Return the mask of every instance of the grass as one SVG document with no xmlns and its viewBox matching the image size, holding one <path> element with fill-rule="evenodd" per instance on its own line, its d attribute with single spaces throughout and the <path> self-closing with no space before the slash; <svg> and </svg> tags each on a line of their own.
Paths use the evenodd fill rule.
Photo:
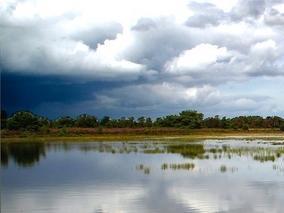
<svg viewBox="0 0 284 213">
<path fill-rule="evenodd" d="M 144 171 L 142 172 L 147 175 L 150 174 L 150 169 L 151 171 L 150 167 L 146 166 L 142 164 L 140 164 L 136 166 L 136 170 L 140 171 Z"/>
<path fill-rule="evenodd" d="M 241 145 L 234 145 L 234 142 L 230 141 L 224 143 L 223 141 L 216 141 L 210 144 L 199 142 L 196 143 L 191 141 L 180 141 L 176 140 L 172 141 L 136 141 L 135 140 L 130 142 L 114 141 L 91 143 L 81 143 L 79 147 L 77 143 L 68 142 L 54 143 L 49 141 L 42 143 L 26 143 L 22 142 L 18 143 L 1 143 L 1 164 L 6 165 L 9 159 L 10 158 L 15 160 L 20 165 L 26 166 L 31 165 L 39 161 L 40 158 L 45 156 L 45 154 L 49 149 L 69 151 L 77 147 L 84 152 L 103 152 L 117 155 L 118 154 L 139 153 L 150 154 L 167 154 L 169 153 L 179 155 L 185 158 L 212 160 L 219 160 L 223 158 L 230 159 L 238 159 L 241 157 L 246 157 L 261 163 L 270 162 L 279 162 L 284 160 L 284 144 L 279 141 L 275 146 L 272 141 L 263 146 L 262 141 L 250 142 L 255 144 L 246 145 L 251 141 L 243 141 Z M 165 163 L 161 165 L 161 170 L 173 169 L 171 170 L 185 169 L 189 170 L 194 169 L 194 164 L 187 163 L 183 164 Z M 150 168 L 141 164 L 135 168 L 146 174 L 150 174 Z M 220 172 L 235 171 L 235 168 L 225 167 L 227 168 L 221 167 Z"/>
<path fill-rule="evenodd" d="M 262 162 L 270 161 L 274 162 L 276 158 L 275 157 L 274 155 L 255 155 L 254 158 L 254 160 Z"/>
<path fill-rule="evenodd" d="M 225 165 L 221 165 L 220 167 L 220 171 L 223 173 L 227 171 L 227 167 Z"/>
<path fill-rule="evenodd" d="M 198 157 L 203 158 L 201 157 L 205 154 L 205 150 L 203 144 L 188 144 L 180 145 L 182 144 L 179 144 L 175 145 L 171 145 L 167 146 L 167 152 L 170 153 L 178 153 L 182 155 L 184 157 L 193 158 Z"/>
<path fill-rule="evenodd" d="M 66 128 L 65 130 L 53 129 L 45 133 L 41 132 L 37 133 L 24 132 L 20 132 L 1 130 L 1 141 L 6 142 L 32 142 L 71 141 L 123 141 L 144 140 L 153 141 L 162 140 L 171 141 L 176 140 L 185 141 L 203 139 L 273 139 L 284 139 L 284 132 L 272 129 L 257 129 L 248 131 L 238 130 L 212 129 L 199 129 L 195 130 L 187 129 L 165 128 L 159 128 L 119 129 L 111 128 L 113 129 L 103 129 L 101 133 L 98 133 L 97 129 L 85 128 Z"/>
<path fill-rule="evenodd" d="M 170 169 L 175 170 L 193 170 L 195 167 L 196 166 L 192 163 L 183 163 L 181 164 L 170 164 L 169 167 Z"/>
</svg>

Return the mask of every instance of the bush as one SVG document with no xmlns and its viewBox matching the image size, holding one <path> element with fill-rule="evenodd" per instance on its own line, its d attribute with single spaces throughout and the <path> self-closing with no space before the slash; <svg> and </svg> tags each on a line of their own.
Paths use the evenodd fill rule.
<svg viewBox="0 0 284 213">
<path fill-rule="evenodd" d="M 41 118 L 38 116 L 30 112 L 26 111 L 19 111 L 12 115 L 12 117 L 8 118 L 7 121 L 7 128 L 11 130 L 20 130 L 33 131 L 37 131 L 42 125 Z"/>
<path fill-rule="evenodd" d="M 68 134 L 68 129 L 67 131 L 66 127 L 62 127 L 64 128 L 61 128 L 59 132 L 59 136 L 67 136 Z"/>
<path fill-rule="evenodd" d="M 102 134 L 103 133 L 103 129 L 100 125 L 97 130 L 98 135 L 99 134 Z"/>
<path fill-rule="evenodd" d="M 75 122 L 73 118 L 72 120 L 72 118 L 68 116 L 63 116 L 65 117 L 61 117 L 57 119 L 54 121 L 52 126 L 58 128 L 70 127 L 74 127 Z"/>
<path fill-rule="evenodd" d="M 284 121 L 280 126 L 280 130 L 283 131 L 284 131 Z"/>
<path fill-rule="evenodd" d="M 7 114 L 5 110 L 1 110 L 1 129 L 2 129 L 6 128 L 7 116 Z"/>
<path fill-rule="evenodd" d="M 50 132 L 50 130 L 48 126 L 44 125 L 45 126 L 40 127 L 39 131 L 41 132 L 39 133 L 45 134 L 49 134 Z"/>
<path fill-rule="evenodd" d="M 78 127 L 88 128 L 92 128 L 98 126 L 98 121 L 96 117 L 94 116 L 89 115 L 85 114 L 83 114 L 77 117 L 75 125 Z"/>
<path fill-rule="evenodd" d="M 249 130 L 249 126 L 246 124 L 242 126 L 242 130 L 247 131 Z"/>
</svg>

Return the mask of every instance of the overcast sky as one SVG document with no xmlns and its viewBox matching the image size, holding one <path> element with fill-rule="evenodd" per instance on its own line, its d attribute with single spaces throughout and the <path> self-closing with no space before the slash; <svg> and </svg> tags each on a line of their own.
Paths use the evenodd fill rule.
<svg viewBox="0 0 284 213">
<path fill-rule="evenodd" d="M 158 116 L 170 113 L 176 113 L 184 109 L 194 109 L 204 112 L 206 116 L 218 114 L 230 116 L 243 115 L 284 115 L 284 0 L 102 0 L 0 0 L 0 60 L 2 96 L 1 106 L 9 112 L 25 109 L 51 117 L 63 115 L 75 115 L 86 112 L 100 116 L 107 114 L 116 117 L 134 115 Z"/>
</svg>

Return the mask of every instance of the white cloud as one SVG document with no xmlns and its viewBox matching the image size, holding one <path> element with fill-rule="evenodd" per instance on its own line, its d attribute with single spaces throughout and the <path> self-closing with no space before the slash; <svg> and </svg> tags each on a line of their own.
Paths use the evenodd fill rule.
<svg viewBox="0 0 284 213">
<path fill-rule="evenodd" d="M 201 44 L 189 50 L 187 50 L 183 52 L 177 57 L 173 59 L 173 60 L 166 64 L 166 71 L 175 73 L 176 71 L 180 74 L 184 74 L 188 72 L 196 72 L 201 71 L 205 69 L 209 69 L 208 65 L 209 66 L 218 61 L 228 60 L 231 56 L 225 47 L 218 48 L 218 46 L 209 44 Z"/>
<path fill-rule="evenodd" d="M 101 1 L 85 0 L 18 0 L 7 0 L 0 3 L 0 44 L 1 48 L 0 61 L 0 69 L 6 72 L 41 75 L 59 75 L 87 81 L 127 81 L 131 86 L 118 89 L 109 88 L 112 94 L 105 92 L 98 95 L 98 102 L 121 105 L 121 96 L 126 97 L 123 101 L 130 106 L 142 105 L 146 106 L 155 105 L 160 102 L 170 101 L 179 105 L 204 105 L 213 100 L 219 100 L 220 105 L 224 96 L 220 95 L 217 89 L 219 85 L 234 82 L 244 81 L 265 76 L 278 78 L 284 75 L 284 64 L 283 13 L 283 3 L 279 0 L 263 0 L 259 1 L 251 0 L 204 0 L 200 1 L 190 0 L 156 0 L 135 1 L 127 0 L 118 1 L 110 0 Z M 137 99 L 135 96 L 140 93 L 149 97 Z M 132 96 L 130 91 L 135 91 L 138 93 Z M 142 90 L 149 91 L 146 95 Z M 247 105 L 254 106 L 250 101 Z"/>
<path fill-rule="evenodd" d="M 165 68 L 165 72 L 170 74 L 179 81 L 180 76 L 188 76 L 188 78 L 181 78 L 185 82 L 189 82 L 202 81 L 208 84 L 213 83 L 221 83 L 231 81 L 235 81 L 247 79 L 252 75 L 257 76 L 268 75 L 266 76 L 284 75 L 283 68 L 283 64 L 279 58 L 280 53 L 279 53 L 277 45 L 274 40 L 269 40 L 265 41 L 259 42 L 251 46 L 250 50 L 245 54 L 237 51 L 229 50 L 225 47 L 220 47 L 210 44 L 201 44 L 183 52 L 177 57 L 175 57 L 166 63 Z"/>
</svg>

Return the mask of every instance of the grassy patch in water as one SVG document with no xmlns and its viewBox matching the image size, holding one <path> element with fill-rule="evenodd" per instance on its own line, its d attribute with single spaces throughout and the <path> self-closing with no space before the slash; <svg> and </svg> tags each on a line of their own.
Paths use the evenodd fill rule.
<svg viewBox="0 0 284 213">
<path fill-rule="evenodd" d="M 193 163 L 183 163 L 177 164 L 179 163 L 170 164 L 164 163 L 161 165 L 161 169 L 164 170 L 169 170 L 167 169 L 176 170 L 193 170 L 195 168 L 195 164 Z"/>
<path fill-rule="evenodd" d="M 227 171 L 227 167 L 225 165 L 221 165 L 220 167 L 220 171 L 223 173 Z"/>
<path fill-rule="evenodd" d="M 170 145 L 166 147 L 168 153 L 176 153 L 180 154 L 184 157 L 190 158 L 194 158 L 198 157 L 202 158 L 205 153 L 204 145 L 202 144 L 181 144 L 177 145 Z"/>
<path fill-rule="evenodd" d="M 149 169 L 151 168 L 142 164 L 140 164 L 136 166 L 136 170 L 141 171 L 145 174 L 147 175 L 150 174 L 151 169 Z"/>
<path fill-rule="evenodd" d="M 239 169 L 235 167 L 228 167 L 225 165 L 221 165 L 219 169 L 220 172 L 223 173 L 228 172 L 229 171 L 233 173 L 237 171 Z"/>
<path fill-rule="evenodd" d="M 276 158 L 275 157 L 274 155 L 255 155 L 253 158 L 253 159 L 261 162 L 272 161 L 274 162 Z"/>
</svg>

